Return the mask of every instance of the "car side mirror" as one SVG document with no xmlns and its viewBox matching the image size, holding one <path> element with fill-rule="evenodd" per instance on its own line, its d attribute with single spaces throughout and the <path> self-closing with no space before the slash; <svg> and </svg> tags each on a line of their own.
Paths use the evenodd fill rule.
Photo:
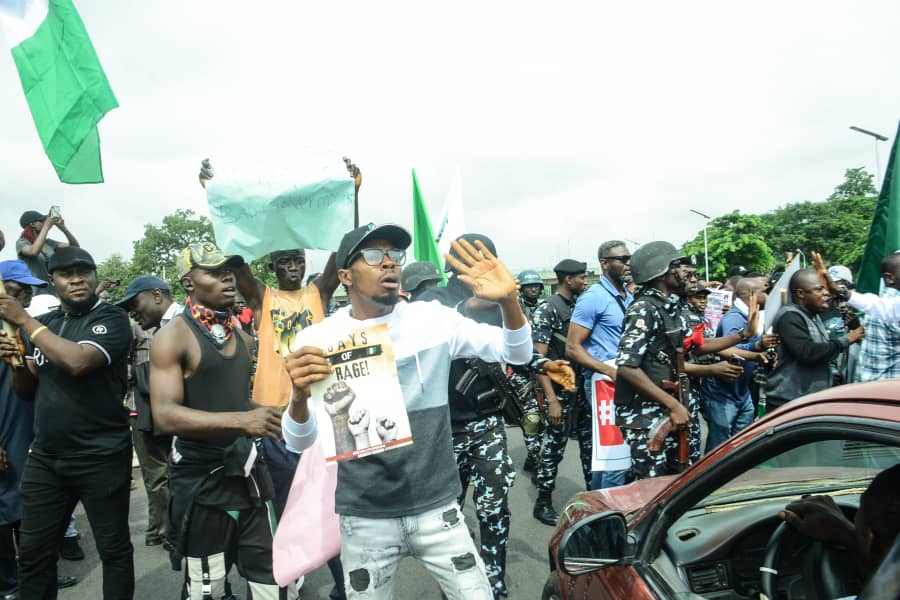
<svg viewBox="0 0 900 600">
<path fill-rule="evenodd" d="M 563 535 L 558 548 L 557 565 L 568 575 L 580 575 L 614 565 L 627 564 L 629 547 L 627 529 L 624 516 L 617 512 L 607 511 L 584 518 L 572 527 Z"/>
</svg>

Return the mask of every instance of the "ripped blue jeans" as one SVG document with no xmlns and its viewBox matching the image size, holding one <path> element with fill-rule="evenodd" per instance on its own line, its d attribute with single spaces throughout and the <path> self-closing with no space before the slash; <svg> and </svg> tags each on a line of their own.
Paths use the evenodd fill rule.
<svg viewBox="0 0 900 600">
<path fill-rule="evenodd" d="M 457 503 L 453 502 L 445 506 L 415 515 L 397 518 L 370 518 L 340 515 L 341 539 L 341 559 L 343 566 L 347 599 L 392 599 L 397 568 L 402 558 L 410 556 L 421 562 L 437 581 L 448 600 L 492 600 L 493 596 L 483 563 L 466 526 L 463 515 Z"/>
</svg>

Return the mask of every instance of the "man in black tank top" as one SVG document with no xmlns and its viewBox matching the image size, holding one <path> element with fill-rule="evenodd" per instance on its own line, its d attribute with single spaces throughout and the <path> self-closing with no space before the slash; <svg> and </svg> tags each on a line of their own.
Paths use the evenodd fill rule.
<svg viewBox="0 0 900 600">
<path fill-rule="evenodd" d="M 281 411 L 273 407 L 253 407 L 250 402 L 250 337 L 232 323 L 228 309 L 234 304 L 236 287 L 233 269 L 244 263 L 240 256 L 227 256 L 211 242 L 194 243 L 182 252 L 176 264 L 183 288 L 189 293 L 184 313 L 157 334 L 151 348 L 151 405 L 155 425 L 161 433 L 175 435 L 169 476 L 170 494 L 170 516 L 167 535 L 172 546 L 172 568 L 181 569 L 181 559 L 185 557 L 185 593 L 188 598 L 221 598 L 226 592 L 226 576 L 232 564 L 237 564 L 240 574 L 247 579 L 254 600 L 294 597 L 296 590 L 279 590 L 272 573 L 272 543 L 275 519 L 271 479 L 259 452 L 256 437 L 279 438 L 281 430 Z"/>
</svg>

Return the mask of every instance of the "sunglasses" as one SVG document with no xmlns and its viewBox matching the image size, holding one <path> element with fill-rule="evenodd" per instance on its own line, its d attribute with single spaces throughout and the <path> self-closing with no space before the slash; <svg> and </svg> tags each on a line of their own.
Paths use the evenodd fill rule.
<svg viewBox="0 0 900 600">
<path fill-rule="evenodd" d="M 618 261 L 622 263 L 628 263 L 631 259 L 631 255 L 621 255 L 619 256 L 604 256 L 602 260 L 614 260 Z"/>
<path fill-rule="evenodd" d="M 373 266 L 377 266 L 381 264 L 386 256 L 394 263 L 401 266 L 405 263 L 406 255 L 405 250 L 397 249 L 390 249 L 386 250 L 379 248 L 369 248 L 358 251 L 353 256 L 349 262 L 348 260 L 348 265 L 355 261 L 357 257 L 361 256 L 367 265 Z"/>
</svg>

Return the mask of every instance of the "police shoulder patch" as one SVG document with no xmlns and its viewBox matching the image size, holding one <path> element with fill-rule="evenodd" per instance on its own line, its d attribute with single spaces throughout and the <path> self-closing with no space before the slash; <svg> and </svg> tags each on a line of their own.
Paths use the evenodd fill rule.
<svg viewBox="0 0 900 600">
<path fill-rule="evenodd" d="M 107 329 L 105 325 L 101 324 L 97 324 L 92 327 L 92 332 L 95 334 L 101 335 L 107 333 Z"/>
</svg>

